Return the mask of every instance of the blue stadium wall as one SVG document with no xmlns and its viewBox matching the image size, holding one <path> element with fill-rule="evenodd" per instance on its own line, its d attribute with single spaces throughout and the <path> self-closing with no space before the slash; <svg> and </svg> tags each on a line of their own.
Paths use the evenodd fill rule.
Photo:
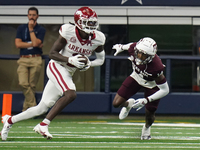
<svg viewBox="0 0 200 150">
<path fill-rule="evenodd" d="M 112 93 L 90 92 L 92 93 L 84 92 L 79 92 L 78 91 L 76 100 L 74 101 L 65 108 L 62 112 L 63 113 L 68 114 L 72 113 L 79 114 L 118 114 L 120 110 L 119 108 L 115 108 L 112 106 L 112 102 L 114 97 L 116 93 Z M 200 105 L 199 101 L 200 95 L 199 93 L 170 93 L 160 101 L 160 104 L 157 111 L 157 114 L 166 115 L 199 115 L 200 113 Z M 22 93 L 23 92 L 1 92 L 0 95 L 0 111 L 2 111 L 2 108 L 3 94 L 12 94 L 12 113 L 17 113 L 21 112 L 23 104 L 24 97 Z M 144 114 L 144 108 L 139 111 L 135 111 L 133 108 L 130 113 L 133 114 Z M 39 102 L 41 98 L 42 93 L 36 93 L 36 98 L 38 103 Z M 143 97 L 143 93 L 139 93 L 135 95 L 134 96 L 135 99 Z"/>
</svg>

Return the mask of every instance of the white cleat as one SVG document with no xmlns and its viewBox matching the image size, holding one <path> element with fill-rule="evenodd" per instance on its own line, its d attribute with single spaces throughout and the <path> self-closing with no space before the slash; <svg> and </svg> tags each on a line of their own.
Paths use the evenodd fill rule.
<svg viewBox="0 0 200 150">
<path fill-rule="evenodd" d="M 46 138 L 48 140 L 52 139 L 54 137 L 49 133 L 48 129 L 48 125 L 42 126 L 39 124 L 37 124 L 34 128 L 33 130 L 37 133 L 42 135 L 42 137 L 43 135 L 45 139 Z"/>
<path fill-rule="evenodd" d="M 6 115 L 2 117 L 3 125 L 4 123 L 3 128 L 1 132 L 1 137 L 2 141 L 6 141 L 8 136 L 8 133 L 10 129 L 12 126 L 12 124 L 10 124 L 6 121 L 12 116 Z"/>
<path fill-rule="evenodd" d="M 127 107 L 123 107 L 120 112 L 119 117 L 120 120 L 125 119 L 128 115 L 131 109 L 132 109 L 132 105 L 135 103 L 135 99 L 131 98 L 127 100 L 129 103 Z"/>
<path fill-rule="evenodd" d="M 151 127 L 147 128 L 146 129 L 145 124 L 142 129 L 141 141 L 142 140 L 150 140 L 151 138 L 150 131 Z"/>
</svg>

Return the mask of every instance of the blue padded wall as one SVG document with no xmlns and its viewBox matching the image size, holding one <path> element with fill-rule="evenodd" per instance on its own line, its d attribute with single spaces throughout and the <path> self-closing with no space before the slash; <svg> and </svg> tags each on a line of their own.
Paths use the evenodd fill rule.
<svg viewBox="0 0 200 150">
<path fill-rule="evenodd" d="M 114 114 L 118 114 L 121 109 L 119 108 L 115 108 L 112 106 L 112 102 L 114 97 L 116 93 L 86 92 L 77 92 L 77 96 L 76 100 L 75 100 L 65 108 L 62 111 L 62 113 L 87 113 L 87 114 L 91 113 Z M 156 113 L 159 114 L 174 114 L 172 115 L 186 114 L 191 115 L 189 114 L 195 115 L 200 114 L 200 93 L 170 93 L 165 97 L 161 99 L 158 109 Z M 13 95 L 12 104 L 12 111 L 13 113 L 17 113 L 21 112 L 23 104 L 24 97 L 22 93 L 23 92 L 0 92 L 0 111 L 2 111 L 2 103 L 3 95 L 4 93 L 8 93 Z M 130 114 L 144 114 L 144 108 L 143 108 L 139 111 L 135 111 L 133 108 L 130 112 Z M 139 93 L 135 95 L 132 97 L 136 99 L 138 98 L 142 98 L 143 97 L 143 93 Z M 39 102 L 41 98 L 42 93 L 37 93 L 36 96 L 37 101 Z"/>
</svg>

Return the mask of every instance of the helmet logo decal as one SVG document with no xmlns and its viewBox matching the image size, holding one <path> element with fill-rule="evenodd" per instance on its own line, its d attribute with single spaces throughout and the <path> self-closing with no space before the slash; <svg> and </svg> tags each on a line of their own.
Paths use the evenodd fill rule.
<svg viewBox="0 0 200 150">
<path fill-rule="evenodd" d="M 81 16 L 82 15 L 83 15 L 81 11 L 76 11 L 76 14 Z"/>
<path fill-rule="evenodd" d="M 153 46 L 154 49 L 153 50 L 154 53 L 158 52 L 157 51 L 157 46 L 156 42 Z"/>
</svg>

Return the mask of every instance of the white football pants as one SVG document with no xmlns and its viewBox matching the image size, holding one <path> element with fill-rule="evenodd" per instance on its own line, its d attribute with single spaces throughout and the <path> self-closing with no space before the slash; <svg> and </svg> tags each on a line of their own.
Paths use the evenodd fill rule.
<svg viewBox="0 0 200 150">
<path fill-rule="evenodd" d="M 47 74 L 49 78 L 49 80 L 46 85 L 42 95 L 42 98 L 40 102 L 37 106 L 32 107 L 23 112 L 16 115 L 12 116 L 12 122 L 15 123 L 24 120 L 32 118 L 43 114 L 47 112 L 63 94 L 63 90 L 64 91 L 71 89 L 76 89 L 74 84 L 72 80 L 72 77 L 65 67 L 64 67 L 59 64 L 54 62 L 55 61 L 50 61 L 50 62 L 47 67 Z"/>
</svg>

